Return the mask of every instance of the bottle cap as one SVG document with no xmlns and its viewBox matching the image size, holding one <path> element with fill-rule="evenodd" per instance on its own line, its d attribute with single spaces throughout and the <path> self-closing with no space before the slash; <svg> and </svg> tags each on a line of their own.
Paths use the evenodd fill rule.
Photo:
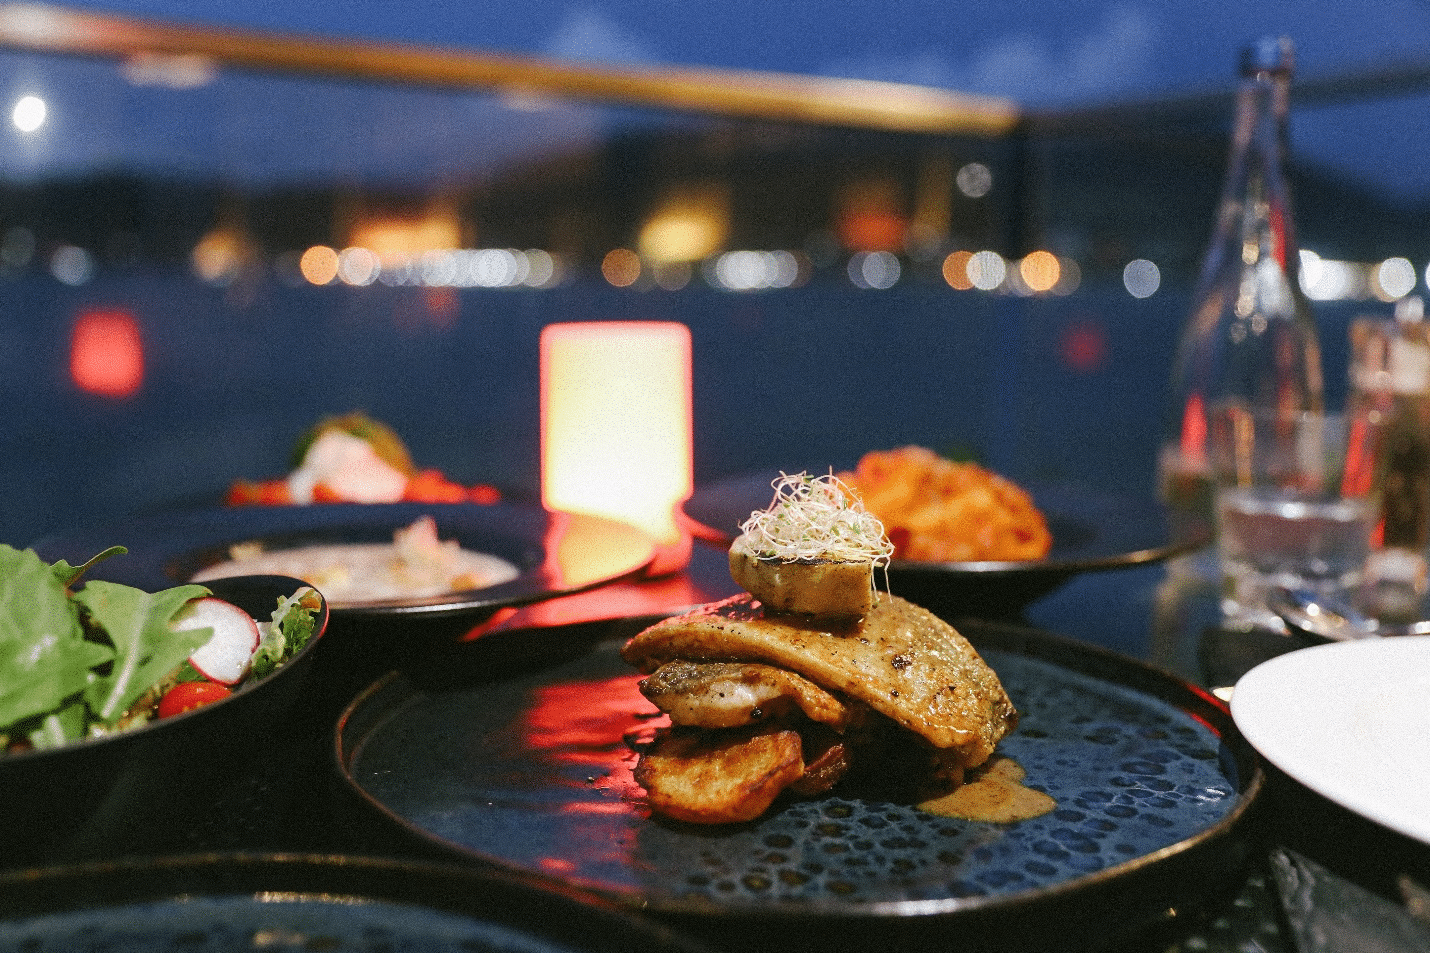
<svg viewBox="0 0 1430 953">
<path fill-rule="evenodd" d="M 1277 73 L 1282 72 L 1289 74 L 1294 70 L 1295 53 L 1293 41 L 1287 37 L 1264 37 L 1249 44 L 1243 48 L 1241 58 L 1241 71 L 1243 75 L 1254 75 L 1261 72 Z"/>
</svg>

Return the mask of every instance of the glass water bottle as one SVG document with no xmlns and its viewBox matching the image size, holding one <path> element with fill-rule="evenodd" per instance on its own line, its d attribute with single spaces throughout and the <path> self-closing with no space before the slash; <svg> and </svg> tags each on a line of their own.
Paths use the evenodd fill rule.
<svg viewBox="0 0 1430 953">
<path fill-rule="evenodd" d="M 1209 413 L 1218 406 L 1241 405 L 1250 409 L 1323 410 L 1322 366 L 1315 319 L 1299 282 L 1299 256 L 1285 171 L 1289 88 L 1295 51 L 1289 39 L 1262 39 L 1243 50 L 1236 113 L 1228 167 L 1211 238 L 1193 296 L 1191 312 L 1178 349 L 1171 382 L 1172 404 L 1158 466 L 1162 495 L 1177 516 L 1210 521 L 1212 476 L 1207 451 Z"/>
</svg>

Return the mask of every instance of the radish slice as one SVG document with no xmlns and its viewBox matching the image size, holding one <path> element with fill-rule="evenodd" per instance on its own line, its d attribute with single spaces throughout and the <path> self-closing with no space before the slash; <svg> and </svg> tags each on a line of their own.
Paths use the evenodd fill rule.
<svg viewBox="0 0 1430 953">
<path fill-rule="evenodd" d="M 205 597 L 193 601 L 184 607 L 171 624 L 174 631 L 211 627 L 214 631 L 211 639 L 189 657 L 190 664 L 207 679 L 226 685 L 237 684 L 247 673 L 252 657 L 260 642 L 260 634 L 255 620 L 239 607 L 214 597 Z"/>
</svg>

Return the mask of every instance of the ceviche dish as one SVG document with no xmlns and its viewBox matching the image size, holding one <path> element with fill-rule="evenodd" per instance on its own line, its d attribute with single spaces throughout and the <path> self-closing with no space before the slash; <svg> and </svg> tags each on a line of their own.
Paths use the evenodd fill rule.
<svg viewBox="0 0 1430 953">
<path fill-rule="evenodd" d="M 153 593 L 103 580 L 81 581 L 95 563 L 127 552 L 122 546 L 108 549 L 78 567 L 63 560 L 49 565 L 34 552 L 0 544 L 0 750 L 3 754 L 55 748 L 81 740 L 120 732 L 221 700 L 284 665 L 312 639 L 323 597 L 307 586 L 277 600 L 270 617 L 255 619 L 238 606 L 215 597 L 202 585 L 183 585 Z"/>
<path fill-rule="evenodd" d="M 298 438 L 291 453 L 291 469 L 285 475 L 258 480 L 244 479 L 233 481 L 224 498 L 229 506 L 277 506 L 331 503 L 386 503 L 403 502 L 492 504 L 501 500 L 501 492 L 489 484 L 461 485 L 434 467 L 418 468 L 404 442 L 392 427 L 361 412 L 356 411 L 322 419 Z"/>
</svg>

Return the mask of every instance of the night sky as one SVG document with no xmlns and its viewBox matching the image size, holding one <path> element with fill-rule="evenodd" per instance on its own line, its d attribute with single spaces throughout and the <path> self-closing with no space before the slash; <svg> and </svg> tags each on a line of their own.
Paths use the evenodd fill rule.
<svg viewBox="0 0 1430 953">
<path fill-rule="evenodd" d="M 1261 35 L 1286 34 L 1298 43 L 1299 75 L 1307 79 L 1430 59 L 1430 0 L 1359 0 L 1349 3 L 1320 0 L 1041 0 L 1017 3 L 917 0 L 797 0 L 776 4 L 746 0 L 510 0 L 506 2 L 287 0 L 83 0 L 72 5 L 155 18 L 347 38 L 392 40 L 470 49 L 644 65 L 695 65 L 909 82 L 1010 98 L 1032 108 L 1086 105 L 1230 88 L 1240 46 Z M 1417 97 L 1301 109 L 1293 120 L 1293 145 L 1301 155 L 1406 205 L 1430 200 L 1430 96 L 1430 90 Z"/>
</svg>

